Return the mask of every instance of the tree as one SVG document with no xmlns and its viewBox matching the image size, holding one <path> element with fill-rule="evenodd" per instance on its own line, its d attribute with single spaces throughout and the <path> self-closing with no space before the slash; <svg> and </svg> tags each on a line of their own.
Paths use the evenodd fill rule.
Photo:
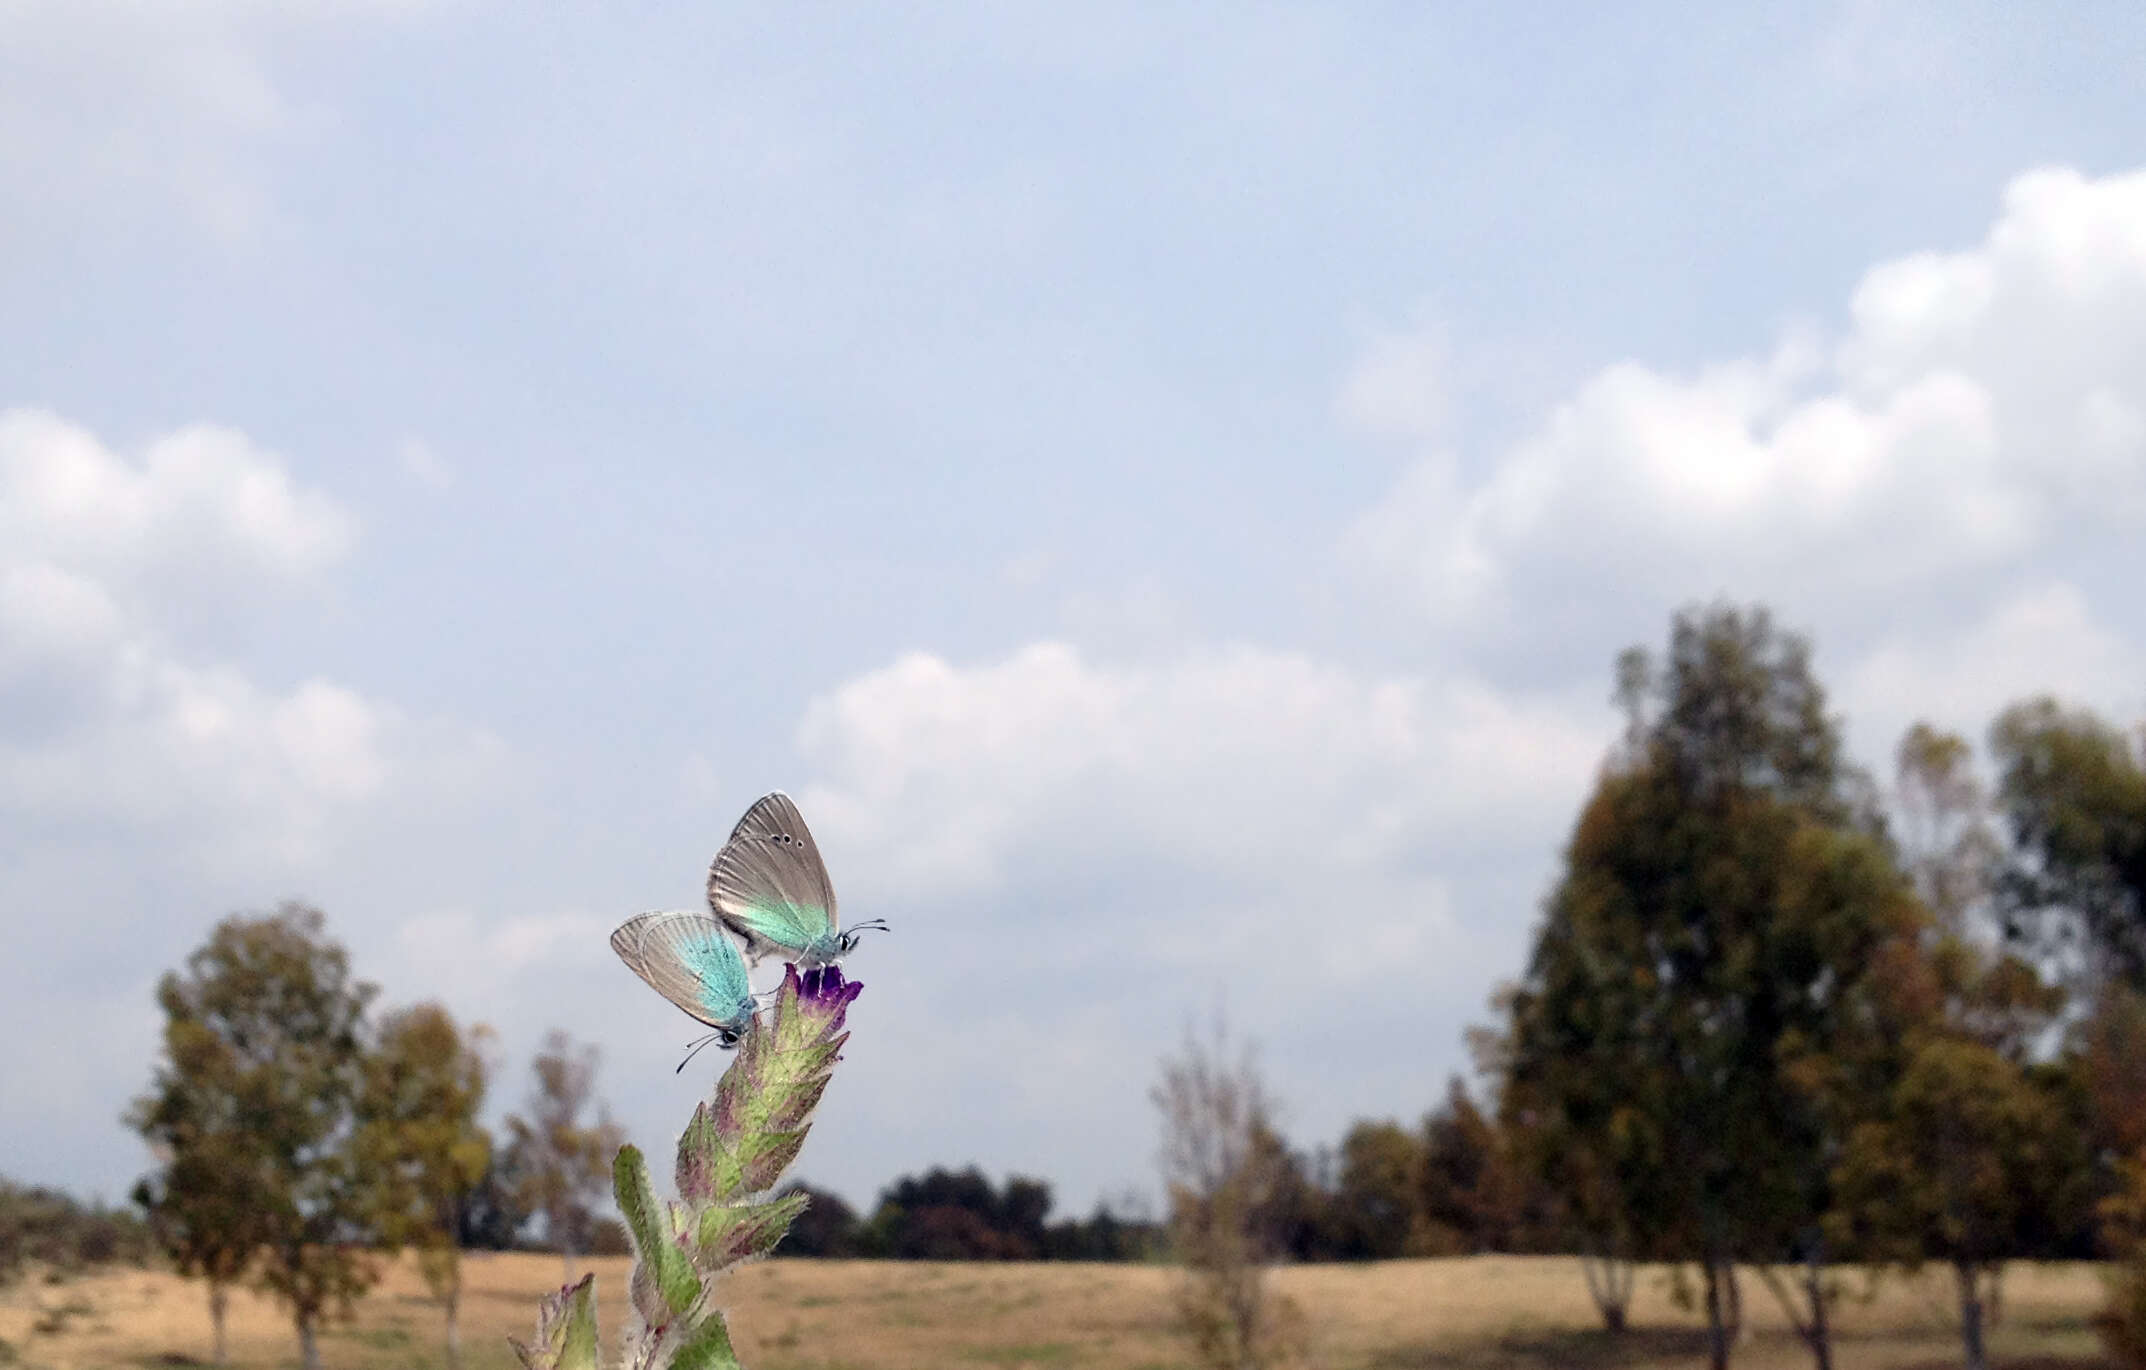
<svg viewBox="0 0 2146 1370">
<path fill-rule="evenodd" d="M 258 1249 L 257 1282 L 286 1305 L 293 1317 L 306 1370 L 319 1370 L 317 1330 L 324 1317 L 344 1314 L 377 1275 L 365 1251 L 371 1194 L 355 1145 L 358 1100 L 363 1087 L 365 1010 L 375 988 L 352 979 L 345 949 L 324 937 L 320 911 L 287 903 L 270 917 L 228 916 L 179 971 L 163 976 L 157 994 L 166 1015 L 165 1060 L 129 1117 L 167 1161 L 142 1193 L 171 1250 L 211 1280 L 211 1303 L 221 1352 L 222 1292 Z"/>
<path fill-rule="evenodd" d="M 777 1192 L 778 1199 L 800 1194 L 806 1197 L 806 1207 L 790 1227 L 779 1250 L 785 1256 L 844 1258 L 857 1255 L 857 1214 L 838 1194 L 816 1189 L 800 1181 L 793 1181 Z"/>
<path fill-rule="evenodd" d="M 2066 710 L 2046 696 L 2006 708 L 1991 729 L 1991 747 L 2000 771 L 1999 801 L 2010 831 L 2014 856 L 2002 875 L 2006 915 L 2013 934 L 2047 952 L 2068 955 L 2076 971 L 2094 984 L 2113 982 L 2146 991 L 2146 757 L 2135 740 L 2086 711 Z"/>
<path fill-rule="evenodd" d="M 67 1193 L 42 1186 L 22 1186 L 0 1177 L 0 1289 L 15 1280 L 34 1262 L 53 1272 L 72 1272 L 87 1266 L 120 1260 L 142 1265 L 154 1254 L 157 1239 L 140 1216 L 121 1210 L 111 1210 L 98 1203 L 83 1204 Z"/>
<path fill-rule="evenodd" d="M 1838 1132 L 1812 1081 L 1850 1078 L 1843 1061 L 1881 1035 L 1869 1031 L 1874 969 L 1886 964 L 1885 947 L 1911 938 L 1922 915 L 1882 838 L 1871 786 L 1846 761 L 1802 638 L 1778 630 L 1765 610 L 1717 606 L 1678 614 L 1661 663 L 1636 647 L 1619 658 L 1617 687 L 1628 730 L 1576 825 L 1523 981 L 1513 994 L 1506 1077 L 1547 1135 L 1575 1139 L 1608 1215 L 1606 1238 L 1696 1259 L 1704 1282 L 1711 1364 L 1728 1364 L 1736 1262 L 1750 1260 L 1783 1300 L 1821 1370 L 1831 1362 L 1822 1226 Z M 1802 1262 L 1801 1310 L 1771 1270 L 1789 1255 Z"/>
<path fill-rule="evenodd" d="M 1219 1017 L 1208 1035 L 1187 1032 L 1180 1055 L 1165 1058 L 1151 1097 L 1162 1116 L 1162 1165 L 1174 1243 L 1189 1275 L 1180 1295 L 1179 1311 L 1204 1362 L 1221 1370 L 1262 1370 L 1286 1358 L 1292 1333 L 1290 1309 L 1266 1289 L 1265 1268 L 1275 1252 L 1274 1236 L 1260 1219 L 1273 1197 L 1286 1147 L 1270 1145 L 1272 1105 L 1249 1049 L 1237 1048 Z"/>
<path fill-rule="evenodd" d="M 243 1279 L 265 1234 L 251 1177 L 262 1168 L 249 1135 L 229 1120 L 236 1111 L 232 1094 L 181 1068 L 160 1086 L 158 1094 L 138 1102 L 127 1120 L 150 1141 L 163 1163 L 162 1171 L 139 1182 L 132 1193 L 162 1249 L 182 1276 L 203 1278 L 208 1285 L 213 1364 L 228 1364 L 226 1321 L 230 1289 Z M 167 1050 L 175 1061 L 182 1056 L 167 1026 Z"/>
<path fill-rule="evenodd" d="M 2044 982 L 2031 964 L 1993 944 L 2001 925 L 1993 904 L 2003 851 L 1991 827 L 1988 801 L 1966 740 L 1918 722 L 1905 733 L 1897 752 L 1896 805 L 1904 864 L 1931 918 L 1923 941 L 1922 984 L 1894 997 L 1904 1022 L 1896 1074 L 1856 1126 L 1836 1176 L 1849 1202 L 1836 1221 L 1872 1244 L 1876 1253 L 1912 1268 L 1928 1257 L 1953 1264 L 1965 1356 L 1970 1370 L 1986 1366 L 1984 1321 L 1993 1320 L 2005 1259 L 2033 1240 L 2034 1229 L 2058 1208 L 2067 1177 L 2079 1173 L 2062 1111 L 2030 1075 L 2027 1059 L 2063 1008 L 2063 991 Z"/>
<path fill-rule="evenodd" d="M 517 1114 L 507 1117 L 506 1166 L 522 1208 L 545 1216 L 548 1239 L 559 1249 L 568 1279 L 572 1278 L 575 1253 L 586 1248 L 595 1204 L 601 1201 L 623 1133 L 599 1103 L 595 1122 L 582 1121 L 594 1101 L 594 1082 L 600 1054 L 594 1046 L 577 1047 L 566 1033 L 553 1029 L 533 1064 L 537 1082 L 527 1101 L 528 1117 Z"/>
<path fill-rule="evenodd" d="M 1348 1257 L 1386 1260 L 1408 1254 L 1446 1254 L 1459 1246 L 1460 1234 L 1449 1231 L 1438 1240 L 1425 1227 L 1423 1210 L 1425 1147 L 1421 1136 L 1392 1122 L 1357 1121 L 1346 1133 L 1341 1144 L 1337 1205 Z"/>
<path fill-rule="evenodd" d="M 490 1168 L 492 1140 L 478 1122 L 489 1072 L 476 1044 L 490 1035 L 482 1026 L 465 1036 L 447 1010 L 437 1004 L 423 1004 L 391 1014 L 383 1022 L 369 1060 L 359 1151 L 375 1184 L 380 1236 L 391 1246 L 415 1246 L 422 1275 L 444 1311 L 447 1363 L 459 1366 L 460 1234 L 471 1199 Z"/>
<path fill-rule="evenodd" d="M 1514 1147 L 1502 1124 L 1482 1111 L 1459 1076 L 1449 1079 L 1446 1099 L 1423 1119 L 1421 1130 L 1424 1148 L 1422 1216 L 1430 1231 L 1449 1230 L 1458 1240 L 1457 1249 L 1473 1252 L 1528 1250 L 1539 1241 L 1542 1198 L 1518 1165 Z M 1471 1033 L 1480 1048 L 1497 1051 L 1483 1042 L 1481 1033 Z M 1417 1243 L 1427 1251 L 1434 1241 Z"/>
<path fill-rule="evenodd" d="M 2146 855 L 2146 735 L 2130 736 L 2089 712 L 2065 708 L 2043 696 L 2010 706 L 1993 723 L 1990 741 L 1999 772 L 1998 800 L 2012 843 L 1999 880 L 1999 900 L 2009 936 L 2059 966 L 2092 1006 L 2079 1030 L 2103 1162 L 2117 1183 L 2102 1205 L 2105 1235 L 2123 1262 L 2103 1324 L 2110 1349 L 2130 1362 L 2146 1364 L 2146 1191 L 2146 1076 L 2139 1047 L 2146 1035 Z"/>
<path fill-rule="evenodd" d="M 1911 1267 L 1930 1257 L 1954 1267 L 1966 1370 L 1987 1370 L 1984 1327 L 1995 1278 L 2005 1260 L 2023 1247 L 2034 1222 L 2052 1208 L 2057 1188 L 2078 1166 L 2064 1155 L 2068 1139 L 2058 1109 L 2014 1060 L 1961 1034 L 1936 1032 L 1923 1035 L 1883 1114 L 1856 1127 L 1836 1173 L 1846 1211 L 1859 1219 L 1871 1251 Z"/>
</svg>

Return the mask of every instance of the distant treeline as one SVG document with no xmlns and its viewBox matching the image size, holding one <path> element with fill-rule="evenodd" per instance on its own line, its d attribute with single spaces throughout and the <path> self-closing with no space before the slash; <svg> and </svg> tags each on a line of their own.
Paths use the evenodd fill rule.
<svg viewBox="0 0 2146 1370">
<path fill-rule="evenodd" d="M 98 1203 L 85 1203 L 56 1189 L 23 1186 L 0 1178 L 0 1285 L 13 1280 L 32 1264 L 49 1270 L 70 1271 L 109 1262 L 144 1263 L 155 1253 L 155 1241 L 142 1215 L 131 1209 L 113 1209 Z"/>
<path fill-rule="evenodd" d="M 974 1166 L 958 1171 L 935 1167 L 921 1176 L 904 1176 L 881 1192 L 872 1214 L 863 1219 L 839 1196 L 796 1183 L 783 1191 L 810 1193 L 811 1203 L 778 1248 L 778 1254 L 808 1257 L 931 1260 L 1023 1260 L 1124 1261 L 1154 1259 L 1161 1253 L 1162 1228 L 1141 1215 L 1116 1212 L 1100 1203 L 1089 1218 L 1048 1222 L 1053 1200 L 1051 1185 L 1044 1180 L 1014 1175 L 998 1188 Z"/>
</svg>

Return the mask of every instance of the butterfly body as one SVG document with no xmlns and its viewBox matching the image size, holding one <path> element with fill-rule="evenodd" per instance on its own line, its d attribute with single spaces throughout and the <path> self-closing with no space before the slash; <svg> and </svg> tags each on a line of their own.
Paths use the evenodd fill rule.
<svg viewBox="0 0 2146 1370">
<path fill-rule="evenodd" d="M 747 958 L 754 963 L 773 953 L 803 970 L 831 964 L 854 948 L 860 928 L 883 926 L 874 922 L 843 930 L 838 925 L 835 896 L 818 848 L 798 809 L 788 796 L 776 791 L 750 806 L 711 865 L 707 893 L 714 917 L 742 940 Z"/>
<path fill-rule="evenodd" d="M 756 1007 L 743 958 L 719 922 L 700 913 L 657 912 L 643 914 L 627 921 L 612 933 L 611 944 L 622 960 L 656 990 L 689 1015 L 712 1028 L 721 1046 L 732 1046 L 756 1023 Z"/>
</svg>

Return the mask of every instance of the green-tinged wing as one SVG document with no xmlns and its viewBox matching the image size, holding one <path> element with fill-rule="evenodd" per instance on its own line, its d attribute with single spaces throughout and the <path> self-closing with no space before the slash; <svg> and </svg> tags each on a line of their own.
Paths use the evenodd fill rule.
<svg viewBox="0 0 2146 1370">
<path fill-rule="evenodd" d="M 779 791 L 759 799 L 743 816 L 711 867 L 708 890 L 710 906 L 718 919 L 745 941 L 746 954 L 755 962 L 771 952 L 795 954 L 827 940 L 837 927 L 835 895 L 819 850 L 794 802 Z"/>
<path fill-rule="evenodd" d="M 712 1027 L 737 1031 L 751 1025 L 753 1004 L 745 961 L 718 921 L 696 912 L 652 912 L 633 917 L 612 933 L 611 944 L 623 961 L 663 996 L 696 1019 Z"/>
</svg>

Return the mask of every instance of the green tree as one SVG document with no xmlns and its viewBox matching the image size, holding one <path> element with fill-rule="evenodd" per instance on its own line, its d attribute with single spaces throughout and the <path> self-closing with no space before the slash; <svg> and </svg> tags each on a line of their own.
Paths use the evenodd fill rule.
<svg viewBox="0 0 2146 1370">
<path fill-rule="evenodd" d="M 378 1232 L 389 1246 L 415 1246 L 422 1276 L 443 1309 L 448 1364 L 459 1365 L 460 1233 L 471 1200 L 490 1167 L 492 1140 L 478 1122 L 489 1072 L 477 1046 L 490 1035 L 482 1026 L 466 1034 L 439 1004 L 423 1004 L 393 1013 L 382 1022 L 368 1063 L 359 1152 L 376 1187 Z"/>
<path fill-rule="evenodd" d="M 2026 1243 L 2038 1222 L 2054 1207 L 2065 1176 L 2077 1172 L 2078 1162 L 2064 1153 L 2073 1141 L 2054 1102 L 2018 1064 L 2000 1052 L 1957 1033 L 1933 1032 L 1922 1036 L 1882 1115 L 1856 1127 L 1836 1172 L 1845 1212 L 1855 1216 L 1870 1251 L 1912 1268 L 1926 1258 L 1948 1262 L 1954 1269 L 1966 1370 L 1986 1370 L 1985 1317 L 2002 1263 Z"/>
<path fill-rule="evenodd" d="M 162 978 L 157 995 L 166 1015 L 165 1060 L 130 1116 L 167 1161 L 143 1195 L 174 1250 L 211 1280 L 213 1308 L 222 1341 L 219 1295 L 256 1250 L 255 1279 L 292 1312 L 306 1370 L 319 1368 L 317 1333 L 322 1319 L 344 1313 L 377 1275 L 366 1249 L 372 1195 L 355 1145 L 358 1100 L 364 1084 L 364 1014 L 375 988 L 352 979 L 345 949 L 325 937 L 323 916 L 315 909 L 288 903 L 268 917 L 226 917 L 180 971 Z"/>
<path fill-rule="evenodd" d="M 1986 1365 L 1984 1324 L 1994 1320 L 2005 1259 L 2028 1244 L 2059 1210 L 2085 1165 L 2078 1141 L 2057 1102 L 2030 1072 L 2029 1059 L 2063 1008 L 2064 991 L 2043 981 L 2033 964 L 1997 945 L 1996 890 L 2003 854 L 1967 741 L 1919 722 L 1908 730 L 1898 747 L 1895 803 L 1904 864 L 1932 919 L 1923 939 L 1922 984 L 1894 1001 L 1904 1011 L 1896 1075 L 1858 1125 L 1836 1176 L 1850 1201 L 1836 1221 L 1859 1232 L 1878 1254 L 1912 1267 L 1928 1257 L 1954 1266 L 1965 1358 L 1972 1370 Z"/>
<path fill-rule="evenodd" d="M 1458 1075 L 1449 1079 L 1446 1099 L 1423 1118 L 1420 1131 L 1424 1152 L 1420 1205 L 1422 1222 L 1432 1236 L 1415 1240 L 1416 1249 L 1426 1252 L 1445 1241 L 1439 1234 L 1452 1234 L 1449 1248 L 1473 1253 L 1529 1249 L 1540 1214 L 1530 1211 L 1539 1203 L 1517 1166 L 1513 1148 L 1499 1121 L 1483 1113 Z"/>
<path fill-rule="evenodd" d="M 1523 981 L 1513 996 L 1505 1075 L 1550 1134 L 1582 1142 L 1589 1179 L 1603 1184 L 1623 1240 L 1695 1259 L 1704 1283 L 1712 1365 L 1729 1362 L 1736 1262 L 1752 1261 L 1787 1305 L 1821 1370 L 1831 1363 L 1821 1219 L 1830 1203 L 1830 1165 L 1841 1140 L 1817 1082 L 1838 1098 L 1849 1060 L 1882 1037 L 1869 1029 L 1887 946 L 1913 936 L 1921 912 L 1882 838 L 1871 787 L 1846 761 L 1803 640 L 1776 628 L 1765 610 L 1717 606 L 1678 614 L 1663 661 L 1635 648 L 1619 658 L 1618 692 L 1629 726 L 1574 831 Z M 1800 1311 L 1771 1266 L 1792 1253 L 1804 1263 Z"/>
<path fill-rule="evenodd" d="M 575 1254 L 587 1249 L 597 1202 L 601 1203 L 623 1133 L 595 1097 L 595 1077 L 600 1055 L 594 1046 L 577 1046 L 565 1032 L 551 1031 L 534 1062 L 535 1086 L 527 1101 L 527 1115 L 508 1116 L 504 1166 L 524 1211 L 544 1214 L 548 1239 L 559 1249 L 568 1279 L 572 1279 Z M 592 1122 L 584 1118 L 593 1105 L 597 1116 Z"/>
<path fill-rule="evenodd" d="M 168 1017 L 164 1035 L 166 1060 L 150 1093 L 135 1101 L 126 1120 L 148 1140 L 162 1167 L 139 1182 L 133 1192 L 159 1244 L 182 1276 L 203 1278 L 208 1285 L 213 1364 L 228 1363 L 226 1324 L 230 1289 L 243 1279 L 267 1233 L 254 1181 L 267 1168 L 254 1136 L 243 1120 L 238 1058 L 221 1037 L 192 1015 Z"/>
<path fill-rule="evenodd" d="M 2047 951 L 2070 955 L 2076 970 L 2093 983 L 2117 982 L 2146 991 L 2146 759 L 2137 740 L 2086 711 L 2066 709 L 2045 697 L 2012 705 L 1991 728 L 1992 750 L 2000 771 L 1999 802 L 2010 832 L 2014 856 L 2002 876 L 2006 912 L 2013 932 Z"/>
<path fill-rule="evenodd" d="M 1423 1198 L 1426 1157 L 1422 1136 L 1390 1121 L 1360 1121 L 1351 1126 L 1341 1142 L 1336 1202 L 1349 1256 L 1368 1259 L 1388 1259 L 1417 1254 L 1451 1254 L 1463 1239 L 1455 1232 L 1433 1235 L 1424 1222 Z"/>
<path fill-rule="evenodd" d="M 2103 1327 L 2109 1348 L 2128 1363 L 2146 1364 L 2146 1151 L 2146 1070 L 2139 1047 L 2146 1036 L 2146 867 L 2146 735 L 2128 734 L 2092 714 L 2043 697 L 2009 706 L 1991 727 L 1991 748 L 1999 770 L 1998 801 L 2012 844 L 1998 887 L 2008 934 L 2057 964 L 2093 1007 L 2078 1034 L 2102 1163 L 2116 1183 L 2102 1206 L 2104 1238 L 2122 1262 Z"/>
</svg>

